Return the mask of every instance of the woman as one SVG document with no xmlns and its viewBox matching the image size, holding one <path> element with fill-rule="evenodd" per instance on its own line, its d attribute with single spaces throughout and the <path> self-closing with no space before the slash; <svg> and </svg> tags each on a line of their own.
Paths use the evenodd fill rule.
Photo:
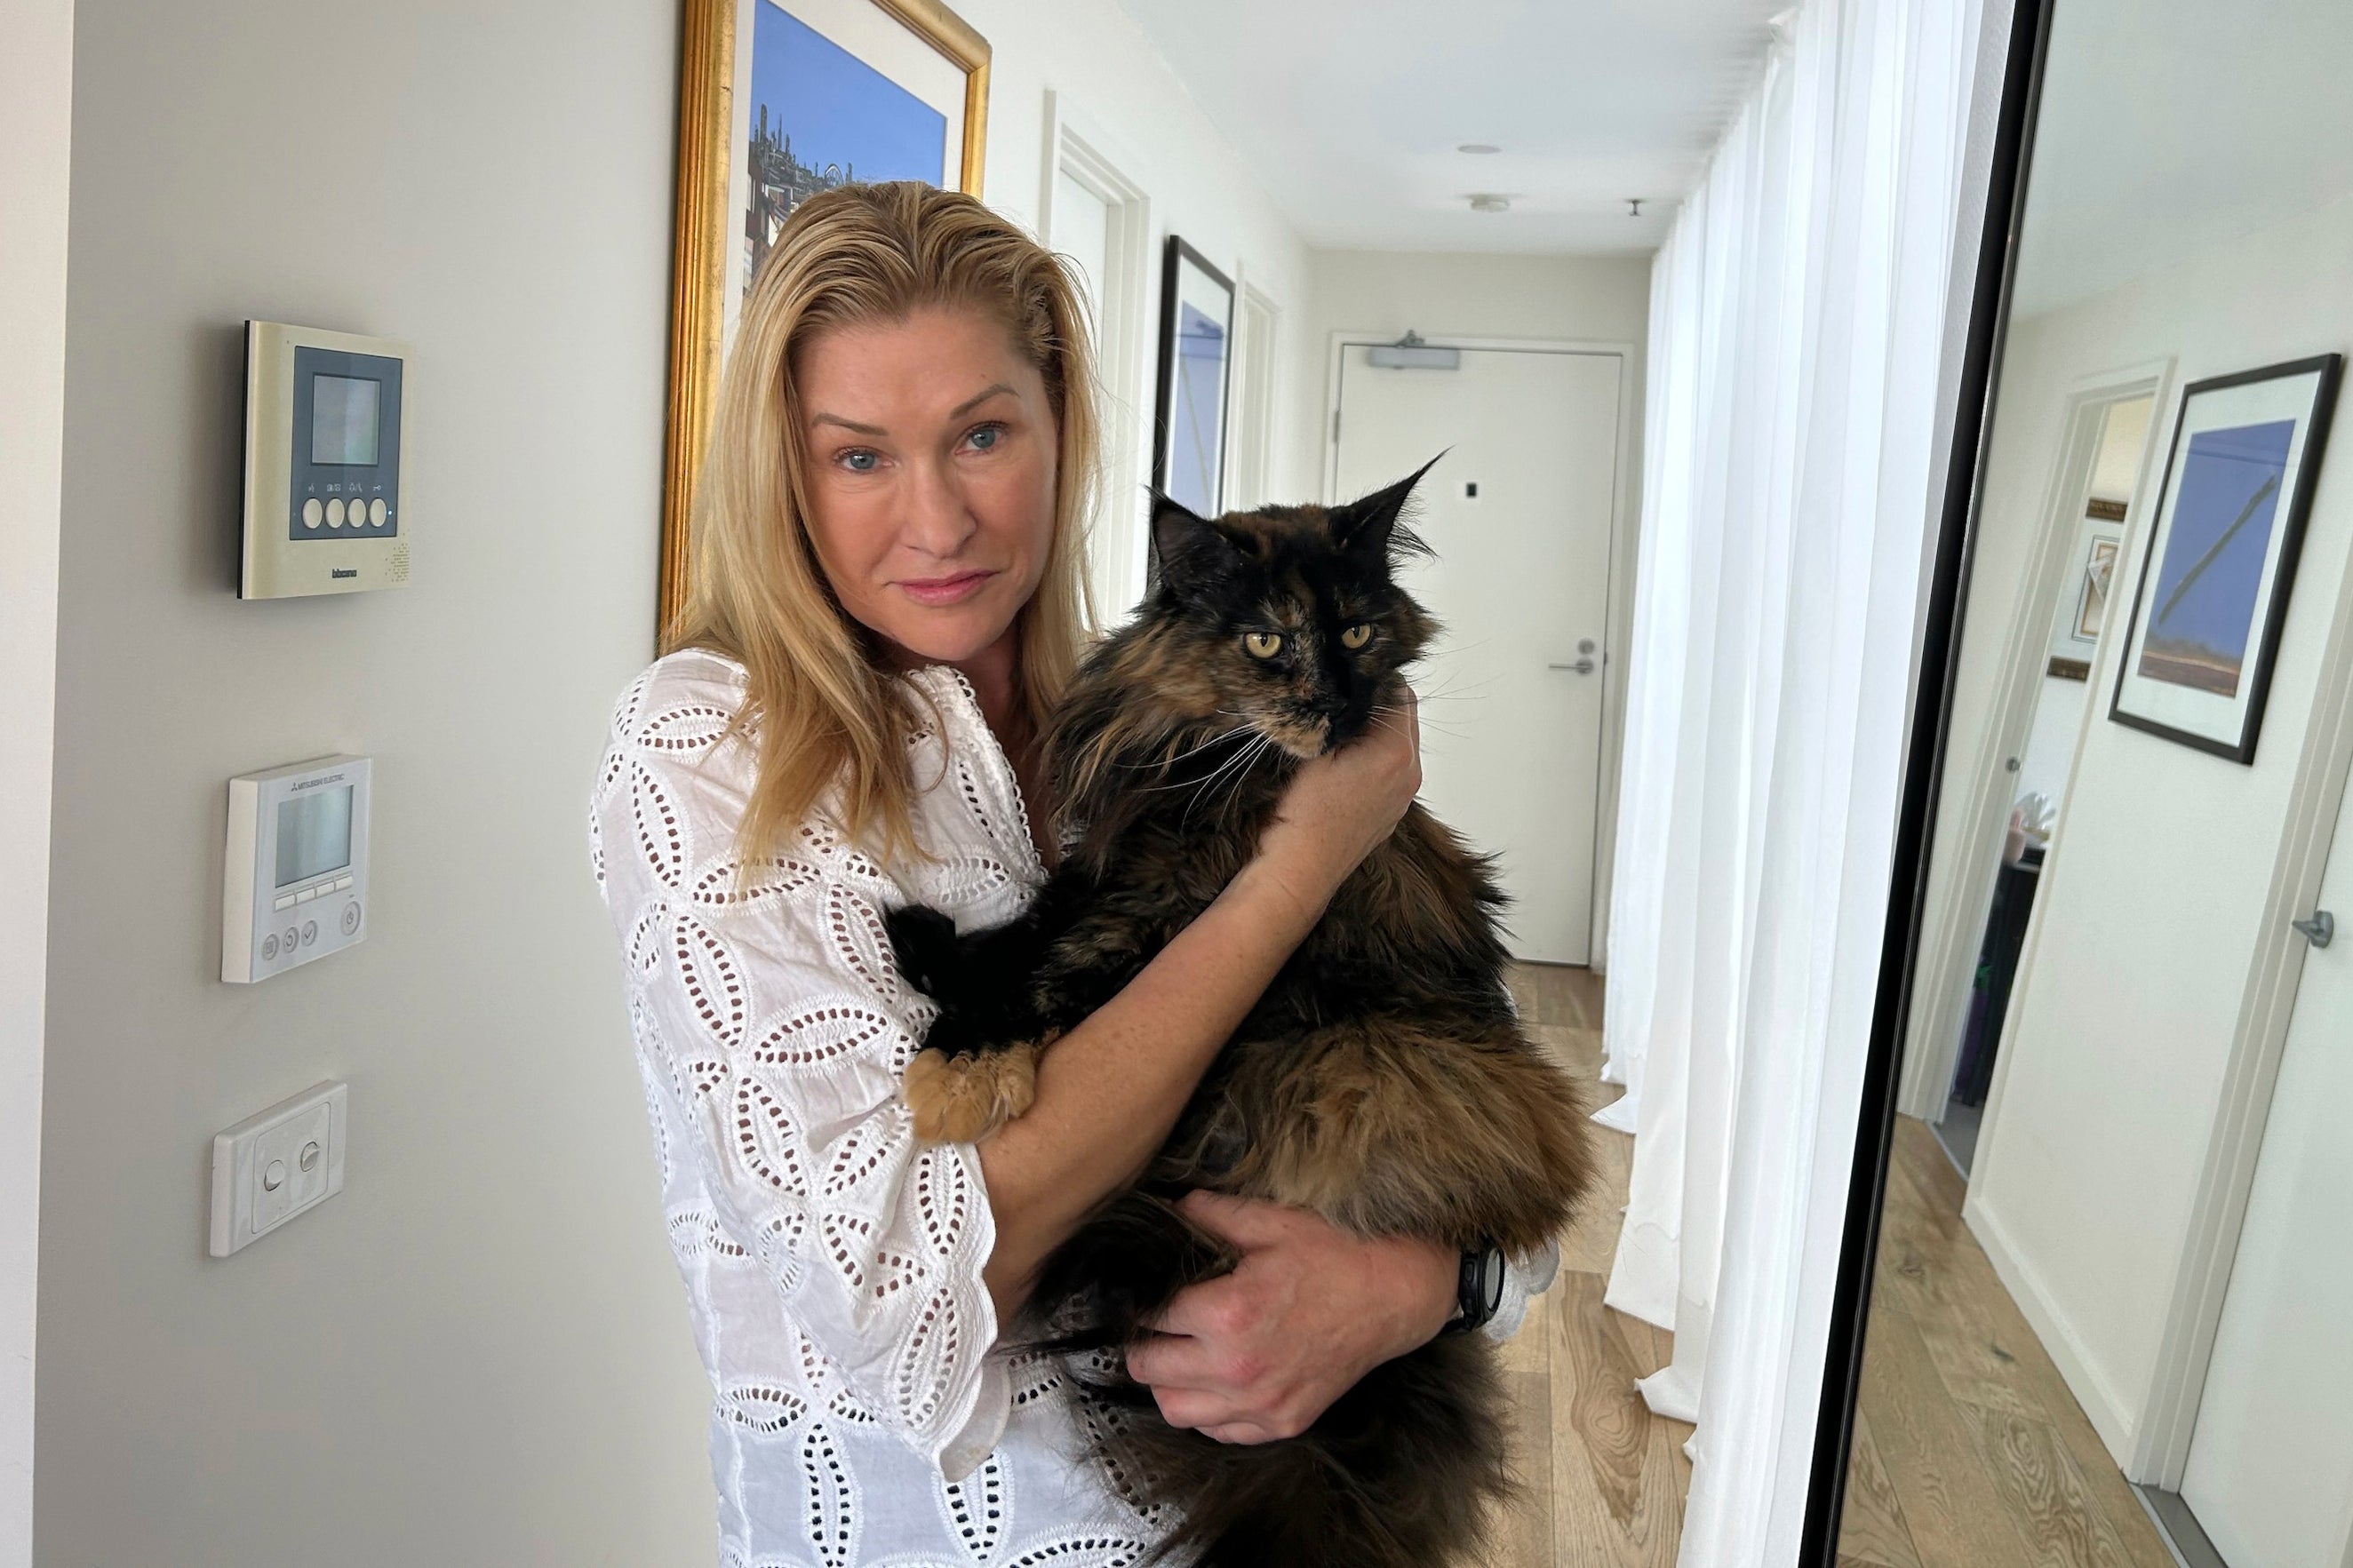
<svg viewBox="0 0 2353 1568">
<path fill-rule="evenodd" d="M 1039 1261 L 1101 1201 L 1142 1171 L 1213 1056 L 1360 858 L 1392 829 L 1419 785 L 1418 737 L 1409 724 L 1303 766 L 1253 862 L 1124 992 L 1042 1058 L 1032 1107 L 977 1146 L 916 1142 L 898 1088 L 932 1008 L 899 984 L 879 926 L 881 910 L 914 900 L 950 910 L 967 928 L 1010 919 L 1034 892 L 1055 852 L 1039 741 L 1081 637 L 1082 510 L 1095 465 L 1094 394 L 1078 300 L 1052 256 L 968 197 L 903 184 L 830 191 L 794 214 L 747 301 L 723 384 L 696 518 L 700 570 L 671 647 L 620 700 L 592 818 L 600 880 L 623 945 L 673 1239 L 716 1396 L 711 1439 L 727 1562 L 1130 1563 L 1162 1531 L 1081 1453 L 1082 1424 L 1103 1417 L 1065 1394 L 1054 1363 L 990 1353 Z M 1296 1434 L 1368 1368 L 1428 1340 L 1453 1313 L 1459 1258 L 1429 1242 L 1354 1237 L 1301 1212 L 1197 1194 L 1194 1213 L 1242 1253 L 1236 1273 L 1187 1292 L 1128 1364 L 1172 1422 L 1242 1444 Z"/>
</svg>

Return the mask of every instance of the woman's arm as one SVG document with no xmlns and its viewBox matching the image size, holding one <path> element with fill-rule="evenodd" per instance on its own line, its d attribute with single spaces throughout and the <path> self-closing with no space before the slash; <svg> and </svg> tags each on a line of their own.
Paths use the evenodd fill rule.
<svg viewBox="0 0 2353 1568">
<path fill-rule="evenodd" d="M 1222 893 L 1115 996 L 1041 1056 L 1032 1108 L 979 1146 L 980 1163 L 997 1229 L 984 1277 L 1003 1324 L 1020 1308 L 1039 1264 L 1107 1196 L 1138 1176 L 1162 1144 L 1208 1065 L 1315 922 L 1341 882 L 1400 819 L 1420 784 L 1417 721 L 1409 697 L 1397 723 L 1377 726 L 1358 741 L 1302 766 L 1253 859 Z"/>
</svg>

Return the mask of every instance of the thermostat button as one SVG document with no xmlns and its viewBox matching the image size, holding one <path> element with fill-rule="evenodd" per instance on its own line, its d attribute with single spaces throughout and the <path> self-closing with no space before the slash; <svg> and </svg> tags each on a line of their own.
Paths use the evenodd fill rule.
<svg viewBox="0 0 2353 1568">
<path fill-rule="evenodd" d="M 281 948 L 290 952 L 297 946 L 299 942 L 299 931 L 290 926 L 282 932 L 280 939 Z"/>
<path fill-rule="evenodd" d="M 368 509 L 368 518 L 371 525 L 381 526 L 385 522 L 388 514 L 386 504 L 383 499 L 379 498 L 370 501 Z"/>
<path fill-rule="evenodd" d="M 281 911 L 293 906 L 297 900 L 295 895 L 290 894 L 275 899 L 273 905 L 273 910 Z"/>
<path fill-rule="evenodd" d="M 343 525 L 346 503 L 340 498 L 329 500 L 326 507 L 327 522 L 331 528 L 339 528 Z"/>
<path fill-rule="evenodd" d="M 359 902 L 355 900 L 344 905 L 341 920 L 341 929 L 344 935 L 355 934 L 361 923 L 362 913 Z"/>
<path fill-rule="evenodd" d="M 311 888 L 301 890 L 294 897 L 294 901 L 298 903 L 310 901 L 316 897 L 319 889 Z"/>
<path fill-rule="evenodd" d="M 302 521 L 306 527 L 315 528 L 321 525 L 324 510 L 321 501 L 316 497 L 305 500 L 301 511 Z"/>
<path fill-rule="evenodd" d="M 305 921 L 301 929 L 301 944 L 306 947 L 313 943 L 317 936 L 318 927 L 315 921 Z"/>
<path fill-rule="evenodd" d="M 351 888 L 353 882 L 353 879 L 348 875 L 341 877 L 333 885 L 333 890 L 343 890 Z"/>
<path fill-rule="evenodd" d="M 260 951 L 263 960 L 274 960 L 279 952 L 279 940 L 275 932 L 264 936 Z"/>
</svg>

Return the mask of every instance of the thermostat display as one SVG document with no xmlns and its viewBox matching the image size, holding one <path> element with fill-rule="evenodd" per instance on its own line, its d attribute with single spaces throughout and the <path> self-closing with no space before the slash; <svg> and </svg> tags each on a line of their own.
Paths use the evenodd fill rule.
<svg viewBox="0 0 2353 1568">
<path fill-rule="evenodd" d="M 401 488 L 402 432 L 407 348 L 393 341 L 251 321 L 248 323 L 245 529 L 240 595 L 250 598 L 315 595 L 403 585 L 408 581 L 408 547 Z"/>
<path fill-rule="evenodd" d="M 367 836 L 371 764 L 368 758 L 336 755 L 229 780 L 229 811 L 224 876 L 223 980 L 233 983 L 254 983 L 357 942 L 366 934 Z"/>
</svg>

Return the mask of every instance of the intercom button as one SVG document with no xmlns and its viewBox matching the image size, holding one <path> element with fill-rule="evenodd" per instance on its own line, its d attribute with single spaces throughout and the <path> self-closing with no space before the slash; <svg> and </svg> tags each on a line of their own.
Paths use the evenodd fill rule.
<svg viewBox="0 0 2353 1568">
<path fill-rule="evenodd" d="M 380 526 L 385 523 L 388 513 L 385 501 L 380 498 L 369 501 L 368 509 L 368 521 L 373 526 Z"/>
<path fill-rule="evenodd" d="M 304 500 L 301 514 L 304 526 L 313 529 L 321 525 L 324 510 L 322 502 L 314 496 Z"/>
<path fill-rule="evenodd" d="M 327 502 L 326 512 L 328 524 L 332 528 L 341 528 L 344 522 L 345 503 L 340 497 Z"/>
</svg>

